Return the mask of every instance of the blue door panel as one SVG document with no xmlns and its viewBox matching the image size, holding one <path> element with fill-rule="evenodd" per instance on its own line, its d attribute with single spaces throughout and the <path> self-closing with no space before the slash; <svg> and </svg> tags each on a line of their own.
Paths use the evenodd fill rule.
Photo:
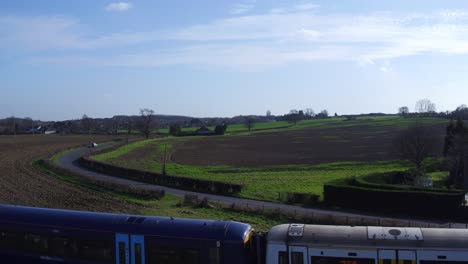
<svg viewBox="0 0 468 264">
<path fill-rule="evenodd" d="M 116 234 L 116 240 L 115 238 L 116 248 L 116 264 L 130 264 L 129 240 L 129 235 L 127 234 Z"/>
<path fill-rule="evenodd" d="M 144 236 L 138 235 L 132 235 L 130 236 L 131 248 L 131 264 L 145 264 L 145 250 Z"/>
</svg>

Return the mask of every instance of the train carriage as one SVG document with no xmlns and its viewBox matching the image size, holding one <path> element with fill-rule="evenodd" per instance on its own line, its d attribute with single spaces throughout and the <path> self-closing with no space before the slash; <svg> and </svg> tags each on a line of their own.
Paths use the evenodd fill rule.
<svg viewBox="0 0 468 264">
<path fill-rule="evenodd" d="M 267 235 L 267 264 L 274 264 L 398 264 L 468 264 L 468 230 L 464 229 L 407 228 L 383 227 L 335 226 L 318 225 L 286 224 L 273 227 Z"/>
<path fill-rule="evenodd" d="M 128 264 L 162 263 L 171 264 L 232 264 L 247 263 L 249 256 L 248 242 L 252 229 L 250 225 L 231 221 L 198 220 L 192 219 L 178 219 L 163 217 L 152 217 L 85 212 L 12 206 L 0 206 L 0 263 L 89 263 L 98 264 L 105 263 Z"/>
</svg>

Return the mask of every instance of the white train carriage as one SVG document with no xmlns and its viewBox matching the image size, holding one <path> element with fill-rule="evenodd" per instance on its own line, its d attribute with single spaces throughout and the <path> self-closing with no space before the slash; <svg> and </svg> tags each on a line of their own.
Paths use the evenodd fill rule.
<svg viewBox="0 0 468 264">
<path fill-rule="evenodd" d="M 266 263 L 271 264 L 468 264 L 468 229 L 405 228 L 383 227 L 310 225 L 296 224 L 286 224 L 273 227 L 267 235 L 267 259 Z"/>
</svg>

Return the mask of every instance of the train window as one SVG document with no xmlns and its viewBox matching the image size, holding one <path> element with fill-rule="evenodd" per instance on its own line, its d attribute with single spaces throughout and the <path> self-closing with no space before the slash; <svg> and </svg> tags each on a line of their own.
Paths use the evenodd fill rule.
<svg viewBox="0 0 468 264">
<path fill-rule="evenodd" d="M 151 247 L 150 252 L 148 257 L 149 261 L 148 263 L 155 264 L 159 263 L 170 264 L 199 264 L 199 251 L 191 249 L 184 249 L 168 247 Z"/>
<path fill-rule="evenodd" d="M 286 251 L 279 251 L 278 254 L 278 264 L 289 264 L 289 262 L 288 255 Z"/>
<path fill-rule="evenodd" d="M 142 259 L 141 248 L 141 244 L 139 243 L 135 243 L 134 248 L 135 260 L 135 264 L 142 264 Z"/>
<path fill-rule="evenodd" d="M 10 249 L 8 250 L 15 249 L 22 249 L 18 247 L 20 247 L 22 243 L 20 243 L 20 236 L 14 232 L 0 231 L 0 249 Z"/>
<path fill-rule="evenodd" d="M 418 263 L 423 264 L 468 264 L 468 260 L 466 261 L 452 261 L 442 260 L 444 261 L 436 260 L 422 260 Z"/>
<path fill-rule="evenodd" d="M 47 237 L 34 234 L 25 234 L 24 237 L 23 246 L 25 251 L 40 254 L 44 254 L 48 253 L 49 246 L 48 243 L 48 239 Z"/>
<path fill-rule="evenodd" d="M 119 242 L 119 247 L 118 251 L 119 250 L 118 254 L 119 258 L 119 263 L 126 263 L 126 246 L 125 242 Z"/>
<path fill-rule="evenodd" d="M 97 260 L 104 261 L 111 260 L 113 259 L 113 255 L 112 251 L 113 247 L 112 241 L 104 241 L 90 240 L 86 240 L 84 241 L 80 241 L 80 256 L 86 259 L 93 260 Z"/>
<path fill-rule="evenodd" d="M 221 263 L 220 250 L 219 248 L 210 248 L 209 251 L 210 264 L 217 264 Z"/>
<path fill-rule="evenodd" d="M 311 263 L 314 264 L 375 264 L 375 259 L 352 258 L 332 257 L 316 256 L 312 256 L 311 259 Z"/>
<path fill-rule="evenodd" d="M 292 264 L 303 264 L 303 252 L 292 252 L 291 254 Z"/>
<path fill-rule="evenodd" d="M 77 242 L 68 238 L 60 237 L 54 237 L 50 239 L 50 253 L 52 256 L 61 257 L 76 257 L 78 252 L 78 249 Z"/>
</svg>

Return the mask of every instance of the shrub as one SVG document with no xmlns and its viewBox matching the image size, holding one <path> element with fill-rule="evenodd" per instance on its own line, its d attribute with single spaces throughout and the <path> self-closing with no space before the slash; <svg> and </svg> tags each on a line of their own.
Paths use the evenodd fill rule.
<svg viewBox="0 0 468 264">
<path fill-rule="evenodd" d="M 291 204 L 300 204 L 308 206 L 312 206 L 317 204 L 319 202 L 320 196 L 318 195 L 306 193 L 290 192 L 286 192 L 284 196 L 282 195 L 283 198 L 285 195 L 285 202 Z"/>
<path fill-rule="evenodd" d="M 93 171 L 107 174 L 132 180 L 153 184 L 189 190 L 196 192 L 213 193 L 227 195 L 233 195 L 240 192 L 244 186 L 238 184 L 216 181 L 179 176 L 171 175 L 164 175 L 157 173 L 140 170 L 125 168 L 105 163 L 92 160 L 85 156 L 80 158 L 78 161 L 80 165 Z"/>
<path fill-rule="evenodd" d="M 426 191 L 410 189 L 391 189 L 377 188 L 373 185 L 359 186 L 354 186 L 359 179 L 347 180 L 337 181 L 324 185 L 324 200 L 327 204 L 344 207 L 377 211 L 408 213 L 419 215 L 439 217 L 444 214 L 449 216 L 457 213 L 464 198 L 464 192 L 442 192 Z"/>
<path fill-rule="evenodd" d="M 208 208 L 209 206 L 208 199 L 205 197 L 200 199 L 198 195 L 190 194 L 185 194 L 184 196 L 183 205 L 185 206 L 189 206 L 197 208 Z"/>
</svg>

